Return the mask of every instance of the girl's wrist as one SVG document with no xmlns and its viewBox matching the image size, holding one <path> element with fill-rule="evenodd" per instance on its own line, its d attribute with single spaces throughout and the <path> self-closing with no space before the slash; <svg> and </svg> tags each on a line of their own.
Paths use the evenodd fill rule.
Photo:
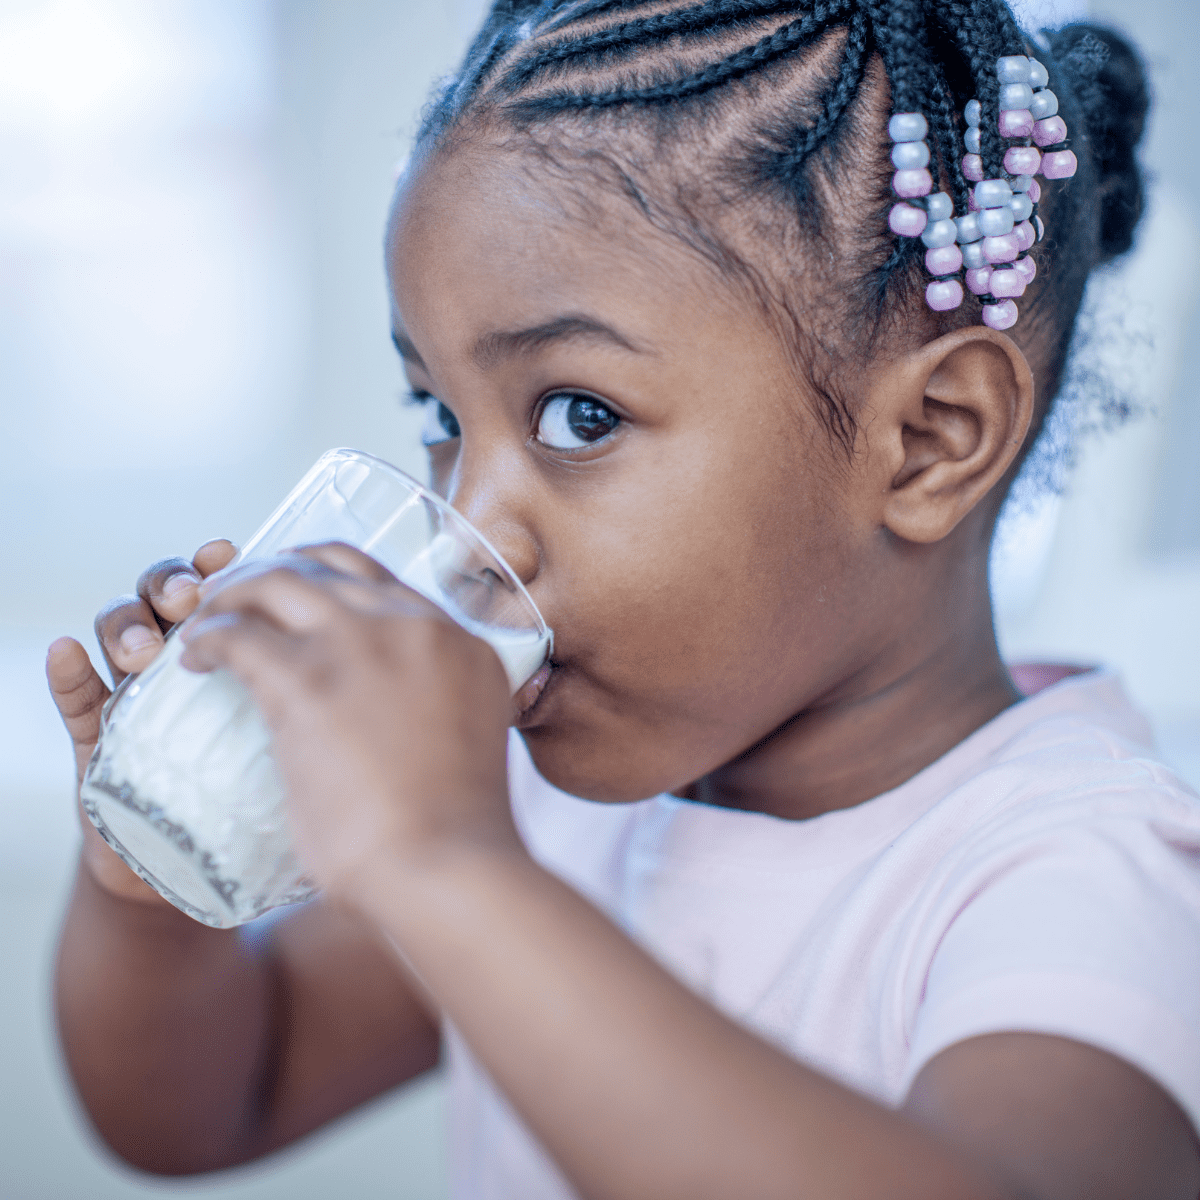
<svg viewBox="0 0 1200 1200">
<path fill-rule="evenodd" d="M 382 848 L 345 871 L 323 889 L 329 901 L 353 911 L 395 938 L 402 938 L 411 923 L 422 924 L 421 912 L 428 912 L 430 903 L 441 905 L 448 899 L 466 905 L 468 895 L 477 895 L 479 890 L 471 885 L 495 873 L 498 868 L 507 871 L 529 869 L 540 871 L 510 821 L 492 828 L 479 828 L 399 843 Z"/>
</svg>

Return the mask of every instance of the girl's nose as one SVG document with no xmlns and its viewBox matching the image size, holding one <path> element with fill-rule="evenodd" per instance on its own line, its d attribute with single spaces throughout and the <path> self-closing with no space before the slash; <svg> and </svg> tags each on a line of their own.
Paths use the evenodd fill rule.
<svg viewBox="0 0 1200 1200">
<path fill-rule="evenodd" d="M 529 510 L 530 490 L 527 483 L 523 488 L 518 471 L 495 462 L 471 464 L 460 462 L 454 476 L 448 502 L 483 535 L 524 585 L 528 588 L 538 573 L 541 557 Z"/>
</svg>

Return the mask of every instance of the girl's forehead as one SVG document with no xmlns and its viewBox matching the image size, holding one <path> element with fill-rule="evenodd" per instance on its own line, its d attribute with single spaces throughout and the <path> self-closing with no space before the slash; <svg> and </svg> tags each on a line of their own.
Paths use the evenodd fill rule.
<svg viewBox="0 0 1200 1200">
<path fill-rule="evenodd" d="M 619 314 L 622 326 L 651 331 L 696 322 L 698 307 L 709 311 L 723 304 L 711 271 L 676 240 L 659 233 L 625 199 L 599 191 L 584 195 L 554 179 L 540 179 L 517 154 L 471 148 L 461 152 L 435 155 L 417 165 L 399 186 L 390 215 L 387 240 L 387 265 L 397 323 L 414 338 L 431 321 L 441 328 L 486 325 L 505 313 L 505 324 L 538 322 L 565 313 L 596 313 L 606 324 Z"/>
</svg>

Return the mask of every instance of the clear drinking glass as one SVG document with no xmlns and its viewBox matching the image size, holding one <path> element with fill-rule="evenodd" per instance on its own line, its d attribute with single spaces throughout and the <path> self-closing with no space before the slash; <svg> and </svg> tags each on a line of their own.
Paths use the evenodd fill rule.
<svg viewBox="0 0 1200 1200">
<path fill-rule="evenodd" d="M 182 911 L 212 927 L 240 925 L 273 908 L 310 897 L 314 891 L 294 853 L 285 820 L 282 785 L 271 757 L 269 731 L 246 690 L 229 671 L 196 674 L 181 667 L 182 640 L 169 635 L 164 649 L 147 671 L 123 681 L 106 706 L 100 739 L 81 785 L 83 807 L 104 838 L 136 873 Z M 376 458 L 341 448 L 324 455 L 255 534 L 232 565 L 263 559 L 294 546 L 340 540 L 363 550 L 465 628 L 492 644 L 504 665 L 514 692 L 541 666 L 550 653 L 553 636 L 518 578 L 493 548 L 461 515 L 407 474 Z"/>
</svg>

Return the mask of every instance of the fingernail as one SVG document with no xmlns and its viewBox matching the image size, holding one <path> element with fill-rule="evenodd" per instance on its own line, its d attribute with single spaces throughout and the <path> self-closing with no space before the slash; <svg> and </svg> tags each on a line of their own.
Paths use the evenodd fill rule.
<svg viewBox="0 0 1200 1200">
<path fill-rule="evenodd" d="M 152 646 L 157 647 L 161 639 L 146 627 L 134 625 L 123 631 L 119 640 L 122 649 L 128 654 L 136 654 Z"/>
<path fill-rule="evenodd" d="M 181 595 L 187 590 L 195 588 L 198 582 L 195 576 L 186 572 L 180 572 L 168 578 L 161 588 L 164 598 L 173 599 Z"/>
</svg>

